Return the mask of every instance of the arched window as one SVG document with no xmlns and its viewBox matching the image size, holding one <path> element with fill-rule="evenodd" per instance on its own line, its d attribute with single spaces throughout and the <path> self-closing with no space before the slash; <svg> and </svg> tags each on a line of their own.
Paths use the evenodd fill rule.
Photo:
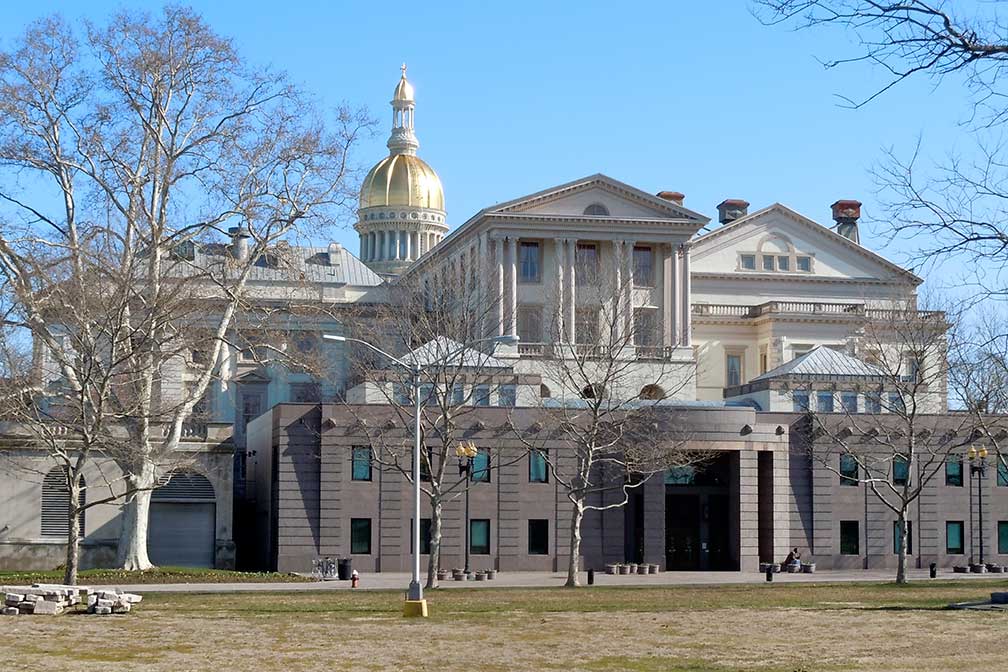
<svg viewBox="0 0 1008 672">
<path fill-rule="evenodd" d="M 69 516 L 70 508 L 69 493 L 65 467 L 54 467 L 45 476 L 42 485 L 41 510 L 41 535 L 47 537 L 58 537 L 65 538 L 69 531 Z M 85 503 L 85 480 L 81 476 L 81 489 L 79 495 L 79 506 L 83 507 Z M 79 513 L 81 534 L 85 530 L 84 510 Z"/>
<path fill-rule="evenodd" d="M 583 215 L 594 216 L 609 216 L 610 214 L 607 208 L 603 205 L 599 203 L 594 203 L 585 208 Z"/>
<path fill-rule="evenodd" d="M 604 389 L 602 385 L 598 384 L 591 384 L 582 389 L 581 393 L 581 397 L 585 399 L 596 399 L 601 398 L 604 394 Z"/>
<path fill-rule="evenodd" d="M 212 483 L 203 475 L 188 471 L 180 471 L 172 474 L 152 491 L 151 501 L 201 501 L 212 502 L 216 500 Z"/>
<path fill-rule="evenodd" d="M 666 397 L 665 392 L 661 386 L 654 384 L 648 384 L 642 388 L 639 395 L 642 400 L 660 400 Z"/>
<path fill-rule="evenodd" d="M 540 398 L 551 398 L 551 391 L 548 386 L 544 384 L 540 384 Z"/>
</svg>

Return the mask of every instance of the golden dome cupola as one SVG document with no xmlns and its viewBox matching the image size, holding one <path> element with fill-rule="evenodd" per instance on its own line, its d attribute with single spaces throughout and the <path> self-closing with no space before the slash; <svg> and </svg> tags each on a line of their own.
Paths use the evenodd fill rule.
<svg viewBox="0 0 1008 672">
<path fill-rule="evenodd" d="M 444 196 L 441 182 L 435 171 L 416 155 L 419 144 L 414 132 L 415 95 L 413 85 L 408 81 L 404 63 L 400 80 L 396 86 L 391 104 L 393 112 L 392 129 L 388 142 L 389 155 L 373 167 L 364 179 L 361 189 L 356 229 L 360 235 L 360 258 L 376 272 L 393 275 L 401 273 L 413 262 L 436 245 L 446 235 Z"/>
</svg>

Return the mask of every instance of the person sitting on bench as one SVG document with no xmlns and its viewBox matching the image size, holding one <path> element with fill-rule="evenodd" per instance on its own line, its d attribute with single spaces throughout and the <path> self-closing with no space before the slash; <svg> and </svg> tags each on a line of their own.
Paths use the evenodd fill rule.
<svg viewBox="0 0 1008 672">
<path fill-rule="evenodd" d="M 800 553 L 797 547 L 794 547 L 789 553 L 787 557 L 781 567 L 787 567 L 793 564 L 801 565 Z"/>
</svg>

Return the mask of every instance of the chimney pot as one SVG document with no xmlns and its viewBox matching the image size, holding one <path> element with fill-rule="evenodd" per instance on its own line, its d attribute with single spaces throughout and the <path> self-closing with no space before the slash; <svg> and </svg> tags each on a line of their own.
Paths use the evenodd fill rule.
<svg viewBox="0 0 1008 672">
<path fill-rule="evenodd" d="M 678 205 L 682 206 L 686 195 L 681 192 L 675 191 L 660 191 L 657 195 L 658 197 L 675 203 Z"/>
<path fill-rule="evenodd" d="M 750 204 L 746 201 L 741 199 L 726 199 L 717 206 L 720 224 L 727 224 L 748 214 L 748 208 Z"/>
<path fill-rule="evenodd" d="M 333 242 L 328 245 L 328 261 L 330 266 L 337 266 L 340 262 L 339 257 L 342 250 L 341 244 L 337 242 Z"/>
<path fill-rule="evenodd" d="M 859 243 L 858 221 L 861 215 L 862 202 L 851 199 L 841 199 L 833 203 L 831 207 L 833 219 L 836 223 L 836 231 L 841 235 L 851 240 L 856 243 Z"/>
<path fill-rule="evenodd" d="M 232 255 L 238 260 L 243 262 L 248 260 L 249 254 L 249 246 L 248 241 L 250 234 L 247 228 L 243 225 L 228 229 L 232 239 Z"/>
</svg>

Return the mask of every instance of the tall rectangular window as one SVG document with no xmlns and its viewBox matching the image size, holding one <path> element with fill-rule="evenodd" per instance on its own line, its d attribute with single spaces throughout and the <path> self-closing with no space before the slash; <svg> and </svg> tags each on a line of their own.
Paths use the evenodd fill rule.
<svg viewBox="0 0 1008 672">
<path fill-rule="evenodd" d="M 428 482 L 431 481 L 431 469 L 433 461 L 433 448 L 427 447 L 425 452 L 421 454 L 420 465 L 420 480 Z"/>
<path fill-rule="evenodd" d="M 762 269 L 765 271 L 771 271 L 775 270 L 775 257 L 771 255 L 762 255 Z"/>
<path fill-rule="evenodd" d="M 528 241 L 521 241 L 519 244 L 519 263 L 520 269 L 519 278 L 519 282 L 526 283 L 537 283 L 541 282 L 541 250 L 538 242 Z"/>
<path fill-rule="evenodd" d="M 734 387 L 742 384 L 743 370 L 743 361 L 741 353 L 728 353 L 726 356 L 726 387 Z"/>
<path fill-rule="evenodd" d="M 544 483 L 548 482 L 548 467 L 545 455 L 542 451 L 535 450 L 529 453 L 529 482 L 536 483 Z"/>
<path fill-rule="evenodd" d="M 952 487 L 963 487 L 963 464 L 962 457 L 957 455 L 950 455 L 946 457 L 945 466 L 945 485 Z"/>
<path fill-rule="evenodd" d="M 893 554 L 898 555 L 900 551 L 900 532 L 899 521 L 894 521 L 893 526 Z M 907 555 L 913 555 L 913 531 L 912 521 L 906 520 L 907 530 Z"/>
<path fill-rule="evenodd" d="M 1008 553 L 1008 521 L 998 521 L 998 553 L 1003 555 Z"/>
<path fill-rule="evenodd" d="M 633 285 L 637 287 L 654 287 L 654 274 L 653 253 L 652 248 L 643 246 L 634 246 L 633 251 Z"/>
<path fill-rule="evenodd" d="M 475 482 L 490 482 L 490 456 L 488 451 L 484 449 L 477 453 L 472 462 L 472 471 L 471 480 Z"/>
<path fill-rule="evenodd" d="M 582 345 L 594 345 L 598 343 L 599 339 L 599 321 L 597 309 L 586 308 L 576 309 L 575 316 L 575 339 L 577 344 Z"/>
<path fill-rule="evenodd" d="M 528 555 L 548 555 L 549 543 L 549 523 L 548 519 L 530 519 L 528 522 Z"/>
<path fill-rule="evenodd" d="M 351 518 L 351 554 L 371 555 L 371 518 Z"/>
<path fill-rule="evenodd" d="M 486 385 L 479 385 L 475 387 L 474 394 L 475 406 L 490 406 L 490 387 Z"/>
<path fill-rule="evenodd" d="M 892 480 L 894 485 L 906 485 L 909 480 L 909 461 L 904 455 L 897 455 L 893 457 L 892 468 Z"/>
<path fill-rule="evenodd" d="M 858 393 L 851 391 L 841 392 L 841 404 L 843 412 L 850 414 L 856 414 L 858 411 Z"/>
<path fill-rule="evenodd" d="M 865 413 L 873 414 L 877 414 L 881 413 L 881 398 L 879 392 L 868 391 L 865 395 Z"/>
<path fill-rule="evenodd" d="M 420 535 L 420 552 L 424 555 L 429 555 L 431 546 L 431 535 L 432 523 L 430 518 L 421 518 Z M 413 525 L 414 519 L 410 519 L 410 553 L 413 554 Z"/>
<path fill-rule="evenodd" d="M 490 519 L 472 519 L 470 522 L 470 553 L 477 555 L 490 555 Z"/>
<path fill-rule="evenodd" d="M 536 305 L 528 305 L 526 306 L 519 306 L 517 314 L 517 324 L 519 340 L 523 343 L 538 343 L 543 341 L 542 318 L 542 306 Z"/>
<path fill-rule="evenodd" d="M 516 407 L 516 397 L 517 389 L 515 385 L 500 385 L 498 392 L 498 405 L 501 407 Z"/>
<path fill-rule="evenodd" d="M 888 407 L 887 409 L 889 413 L 905 413 L 905 407 L 902 395 L 896 391 L 892 391 L 888 393 Z"/>
<path fill-rule="evenodd" d="M 457 383 L 452 385 L 452 405 L 459 406 L 463 404 L 465 400 L 465 394 L 464 385 Z"/>
<path fill-rule="evenodd" d="M 1002 461 L 1002 457 L 998 454 L 997 459 L 997 481 L 996 479 L 997 486 L 1004 487 L 1008 487 L 1008 464 Z"/>
<path fill-rule="evenodd" d="M 598 283 L 599 277 L 599 268 L 598 249 L 596 245 L 592 243 L 577 243 L 575 253 L 575 269 L 576 281 L 588 285 L 594 285 Z"/>
<path fill-rule="evenodd" d="M 793 390 L 792 392 L 793 412 L 807 412 L 810 410 L 809 403 L 809 392 L 806 390 Z"/>
<path fill-rule="evenodd" d="M 821 413 L 830 413 L 834 412 L 834 394 L 830 391 L 818 391 L 816 397 L 817 411 Z"/>
<path fill-rule="evenodd" d="M 351 449 L 352 463 L 352 480 L 357 481 L 372 481 L 372 453 L 370 447 L 364 447 L 356 446 Z"/>
<path fill-rule="evenodd" d="M 946 553 L 950 555 L 960 555 L 964 554 L 964 525 L 963 521 L 946 521 Z"/>
<path fill-rule="evenodd" d="M 777 257 L 777 264 L 780 271 L 790 271 L 790 257 L 782 255 Z"/>
<path fill-rule="evenodd" d="M 860 539 L 859 528 L 859 521 L 840 521 L 840 553 L 844 555 L 859 555 L 859 543 Z"/>
<path fill-rule="evenodd" d="M 859 479 L 859 467 L 856 457 L 850 454 L 842 454 L 840 457 L 840 485 L 849 486 L 857 486 Z"/>
<path fill-rule="evenodd" d="M 657 310 L 652 308 L 634 308 L 634 331 L 633 338 L 635 346 L 642 346 L 646 347 L 656 345 L 657 341 Z"/>
</svg>

